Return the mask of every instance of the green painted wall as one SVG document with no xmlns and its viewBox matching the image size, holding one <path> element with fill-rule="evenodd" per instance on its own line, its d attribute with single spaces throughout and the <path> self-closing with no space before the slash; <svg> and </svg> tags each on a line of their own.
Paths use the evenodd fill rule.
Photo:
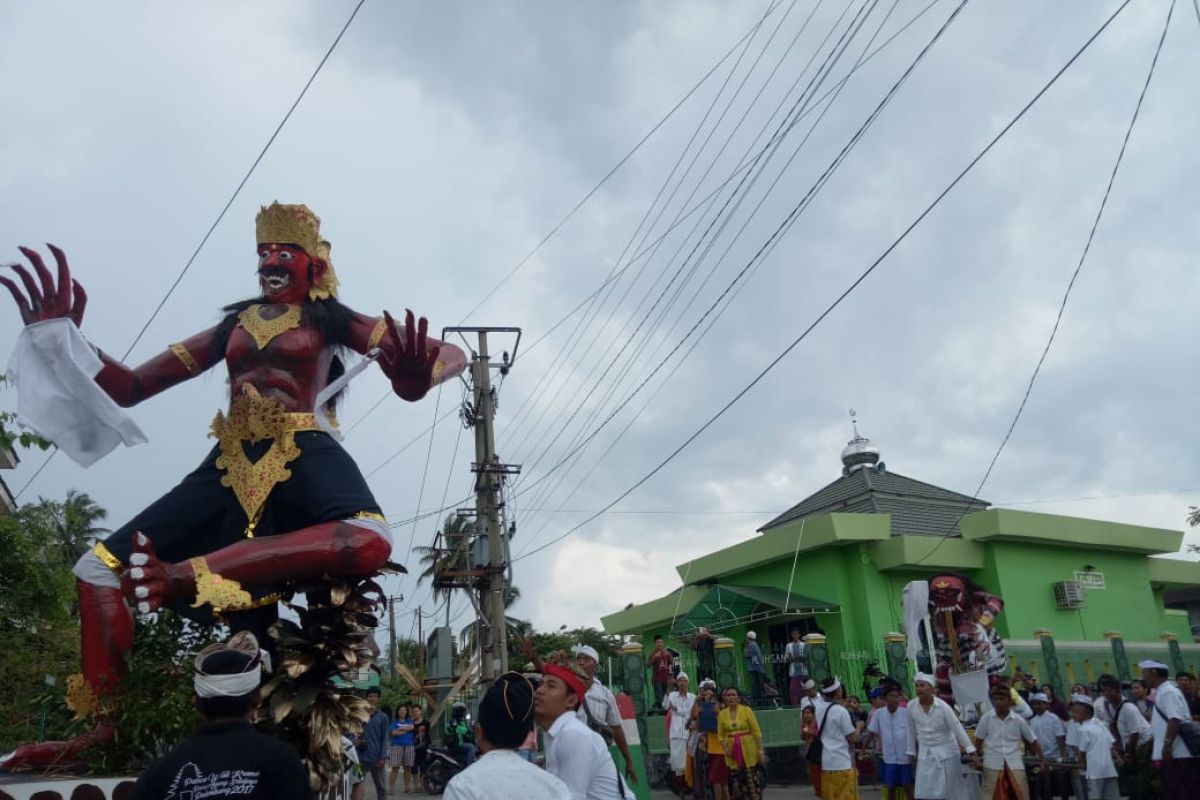
<svg viewBox="0 0 1200 800">
<path fill-rule="evenodd" d="M 1109 668 L 1104 631 L 1119 630 L 1126 642 L 1161 648 L 1160 634 L 1171 631 L 1184 643 L 1192 640 L 1186 616 L 1164 610 L 1161 586 L 1179 588 L 1200 580 L 1196 563 L 1147 558 L 1147 554 L 1168 551 L 1178 532 L 994 509 L 964 519 L 966 539 L 943 542 L 932 551 L 922 537 L 887 538 L 890 522 L 887 515 L 831 514 L 781 528 L 679 566 L 683 580 L 781 588 L 840 606 L 840 612 L 814 615 L 818 625 L 827 634 L 833 668 L 860 666 L 888 632 L 902 629 L 902 588 L 912 580 L 929 578 L 951 564 L 982 586 L 1004 598 L 1006 608 L 996 622 L 1002 636 L 1015 644 L 1014 656 L 1037 664 L 1033 629 L 1047 626 L 1062 647 L 1081 642 L 1079 652 L 1063 653 L 1064 660 L 1083 677 Z M 1087 606 L 1076 611 L 1056 608 L 1052 585 L 1070 579 L 1088 564 L 1104 574 L 1107 588 L 1087 590 Z M 705 586 L 690 586 L 682 596 L 666 596 L 647 605 L 642 616 L 618 611 L 613 623 L 629 622 L 634 630 L 653 618 L 665 616 L 681 601 L 680 616 L 687 613 L 692 595 L 703 596 Z M 748 685 L 739 656 L 747 629 L 757 630 L 761 643 L 768 642 L 770 628 L 784 620 L 773 618 L 716 632 L 736 641 L 740 683 Z M 643 637 L 648 650 L 656 633 L 666 634 L 671 622 L 667 618 Z M 695 670 L 690 651 L 679 642 L 667 643 L 683 653 L 684 668 Z M 1200 658 L 1200 649 L 1189 652 L 1188 658 Z"/>
<path fill-rule="evenodd" d="M 985 567 L 976 577 L 984 586 L 1004 598 L 1005 610 L 998 620 L 998 629 L 1003 637 L 1018 639 L 1031 639 L 1035 627 L 1049 627 L 1057 640 L 1098 641 L 1107 630 L 1119 630 L 1126 640 L 1156 640 L 1164 628 L 1161 600 L 1151 588 L 1147 558 L 1138 554 L 1071 547 L 1051 547 L 1009 542 L 991 542 L 986 545 Z M 1089 564 L 1105 575 L 1106 589 L 1087 590 L 1086 608 L 1062 611 L 1056 607 L 1052 583 L 1074 579 L 1077 571 Z"/>
</svg>

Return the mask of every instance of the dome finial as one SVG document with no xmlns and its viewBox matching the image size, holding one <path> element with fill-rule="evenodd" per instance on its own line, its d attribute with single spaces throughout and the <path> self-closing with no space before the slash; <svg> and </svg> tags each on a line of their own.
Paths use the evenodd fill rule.
<svg viewBox="0 0 1200 800">
<path fill-rule="evenodd" d="M 849 411 L 853 429 L 853 438 L 848 442 L 841 455 L 841 460 L 843 464 L 843 475 L 847 476 L 852 472 L 861 468 L 870 468 L 880 473 L 884 472 L 884 465 L 881 461 L 879 449 L 867 438 L 861 435 L 857 427 L 857 411 L 851 407 Z"/>
</svg>

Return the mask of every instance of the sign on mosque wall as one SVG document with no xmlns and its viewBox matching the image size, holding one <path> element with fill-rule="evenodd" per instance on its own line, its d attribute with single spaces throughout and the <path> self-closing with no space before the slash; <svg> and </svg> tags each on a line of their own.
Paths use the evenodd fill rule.
<svg viewBox="0 0 1200 800">
<path fill-rule="evenodd" d="M 1075 571 L 1075 580 L 1085 589 L 1089 590 L 1106 588 L 1104 574 L 1097 571 Z"/>
</svg>

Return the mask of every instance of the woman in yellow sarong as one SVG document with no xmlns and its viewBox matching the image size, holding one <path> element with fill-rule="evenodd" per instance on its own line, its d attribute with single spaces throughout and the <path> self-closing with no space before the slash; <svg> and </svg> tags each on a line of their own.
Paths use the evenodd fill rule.
<svg viewBox="0 0 1200 800">
<path fill-rule="evenodd" d="M 730 800 L 762 800 L 763 780 L 759 764 L 765 764 L 767 759 L 763 744 L 763 736 L 754 712 L 742 702 L 740 690 L 735 687 L 727 687 L 723 694 L 725 706 L 718 715 L 718 737 L 726 754 L 725 759 L 729 772 L 728 787 Z"/>
</svg>

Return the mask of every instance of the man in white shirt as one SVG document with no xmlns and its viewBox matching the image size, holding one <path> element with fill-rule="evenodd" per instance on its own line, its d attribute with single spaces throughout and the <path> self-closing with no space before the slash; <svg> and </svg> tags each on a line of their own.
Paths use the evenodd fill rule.
<svg viewBox="0 0 1200 800">
<path fill-rule="evenodd" d="M 1074 695 L 1071 702 L 1070 710 L 1071 718 L 1079 724 L 1078 745 L 1078 756 L 1082 771 L 1088 782 L 1088 800 L 1120 800 L 1118 785 L 1118 774 L 1114 754 L 1116 741 L 1105 724 L 1094 718 L 1094 703 L 1089 696 Z"/>
<path fill-rule="evenodd" d="M 803 695 L 800 700 L 799 706 L 802 712 L 805 707 L 815 707 L 819 700 L 816 683 L 813 679 L 809 678 L 802 683 L 802 689 Z"/>
<path fill-rule="evenodd" d="M 791 628 L 791 641 L 786 645 L 785 656 L 789 666 L 789 684 L 788 688 L 790 705 L 798 706 L 805 695 L 803 686 L 808 676 L 806 660 L 806 646 L 801 637 L 801 632 L 799 628 Z"/>
<path fill-rule="evenodd" d="M 833 683 L 823 688 L 822 693 L 826 701 L 818 719 L 819 736 L 822 743 L 821 764 L 821 795 L 824 800 L 858 800 L 858 783 L 852 755 L 858 732 L 848 710 L 838 702 L 843 694 L 839 680 L 834 678 Z"/>
<path fill-rule="evenodd" d="M 623 759 L 625 778 L 629 783 L 637 784 L 637 776 L 630 753 L 619 708 L 614 694 L 598 678 L 599 654 L 592 646 L 581 644 L 573 648 L 576 661 L 589 685 L 586 695 L 586 713 L 582 703 L 577 711 L 578 718 L 603 737 L 607 745 L 616 745 Z"/>
<path fill-rule="evenodd" d="M 1152 747 L 1152 728 L 1135 703 L 1125 699 L 1122 693 L 1120 681 L 1113 675 L 1100 675 L 1097 682 L 1102 697 L 1095 702 L 1095 719 L 1108 726 L 1110 731 L 1118 741 L 1124 763 L 1119 770 L 1122 793 L 1139 799 L 1149 794 L 1152 782 L 1153 770 L 1151 761 Z"/>
<path fill-rule="evenodd" d="M 879 778 L 885 789 L 885 800 L 895 800 L 899 788 L 904 787 L 906 791 L 905 798 L 912 798 L 914 791 L 914 769 L 908 758 L 908 711 L 900 705 L 901 686 L 888 682 L 882 688 L 885 705 L 874 710 L 867 727 L 867 731 L 873 739 L 878 741 L 882 759 L 882 765 Z"/>
<path fill-rule="evenodd" d="M 1109 728 L 1120 744 L 1123 758 L 1133 760 L 1138 746 L 1150 742 L 1153 738 L 1151 725 L 1142 715 L 1135 704 L 1126 700 L 1122 695 L 1120 681 L 1112 675 L 1101 675 L 1097 682 L 1101 695 L 1094 703 L 1094 718 Z"/>
<path fill-rule="evenodd" d="M 689 736 L 688 724 L 696 701 L 696 695 L 689 692 L 689 676 L 681 671 L 676 677 L 676 690 L 668 694 L 663 701 L 663 708 L 669 711 L 669 729 L 670 765 L 675 777 L 674 784 L 677 790 L 685 789 L 684 777 L 686 772 L 687 756 L 687 744 Z"/>
<path fill-rule="evenodd" d="M 1065 726 L 1062 720 L 1049 710 L 1049 696 L 1043 693 L 1032 693 L 1029 698 L 1029 703 L 1034 713 L 1033 719 L 1029 721 L 1030 728 L 1036 736 L 1043 755 L 1048 762 L 1061 761 L 1066 757 Z M 1041 791 L 1033 793 L 1042 797 L 1064 797 L 1071 793 L 1070 772 L 1051 763 L 1048 768 L 1040 771 L 1037 782 Z"/>
<path fill-rule="evenodd" d="M 1010 687 L 999 685 L 992 688 L 990 696 L 993 707 L 982 715 L 976 728 L 975 737 L 983 755 L 983 780 L 981 800 L 991 800 L 997 792 L 997 786 L 1007 771 L 1019 789 L 1021 797 L 1029 797 L 1028 782 L 1023 760 L 1022 743 L 1028 744 L 1033 752 L 1040 758 L 1045 770 L 1045 760 L 1036 736 L 1025 719 L 1013 711 L 1012 693 Z"/>
<path fill-rule="evenodd" d="M 951 707 L 936 696 L 936 678 L 928 674 L 917 674 L 915 681 L 918 702 L 910 702 L 907 707 L 909 728 L 908 755 L 915 768 L 915 797 L 919 800 L 974 800 L 978 794 L 964 778 L 960 762 L 960 753 L 976 754 L 976 749 Z"/>
<path fill-rule="evenodd" d="M 507 673 L 499 678 L 480 701 L 475 729 L 477 743 L 482 754 L 473 764 L 450 780 L 443 795 L 446 800 L 571 800 L 572 796 L 566 784 L 550 773 L 529 763 L 516 752 L 534 726 L 534 691 L 530 680 L 518 673 Z"/>
<path fill-rule="evenodd" d="M 1190 753 L 1180 733 L 1180 726 L 1191 719 L 1186 699 L 1176 685 L 1168 679 L 1169 671 L 1164 663 L 1151 660 L 1139 662 L 1144 683 L 1156 692 L 1151 723 L 1154 740 L 1152 758 L 1161 771 L 1163 800 L 1190 800 L 1196 796 L 1196 788 L 1200 785 L 1200 759 Z"/>
<path fill-rule="evenodd" d="M 1073 719 L 1069 719 L 1065 724 L 1065 732 L 1066 758 L 1077 761 L 1081 743 L 1081 726 Z M 1070 779 L 1074 800 L 1088 800 L 1086 777 L 1077 769 L 1070 769 Z"/>
<path fill-rule="evenodd" d="M 625 790 L 617 768 L 601 736 L 578 719 L 575 712 L 587 693 L 583 677 L 572 668 L 558 664 L 547 663 L 542 666 L 543 679 L 534 696 L 534 714 L 544 733 L 547 771 L 564 782 L 568 787 L 572 800 L 623 800 Z"/>
</svg>

